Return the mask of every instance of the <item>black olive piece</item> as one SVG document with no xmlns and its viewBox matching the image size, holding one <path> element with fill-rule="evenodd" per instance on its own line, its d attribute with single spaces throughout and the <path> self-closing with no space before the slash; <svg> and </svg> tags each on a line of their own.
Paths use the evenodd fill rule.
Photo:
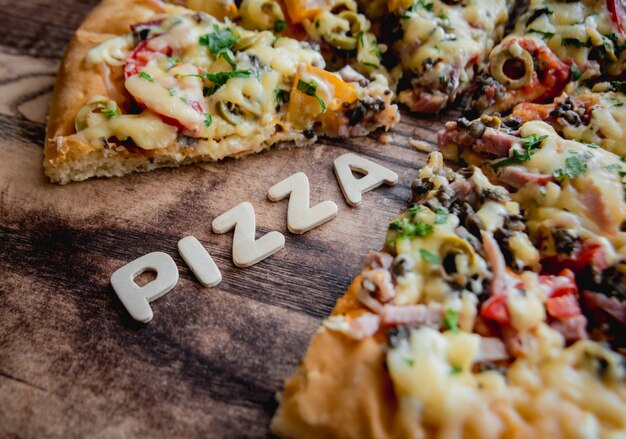
<svg viewBox="0 0 626 439">
<path fill-rule="evenodd" d="M 417 179 L 412 182 L 411 190 L 412 189 L 414 200 L 418 200 L 419 199 L 433 189 L 434 184 L 427 179 Z"/>
<path fill-rule="evenodd" d="M 393 267 L 393 271 L 394 275 L 399 276 L 404 276 L 408 272 L 410 272 L 413 267 L 413 263 L 410 258 L 404 255 L 399 255 L 394 259 L 392 267 Z"/>
<path fill-rule="evenodd" d="M 519 129 L 521 127 L 522 123 L 521 119 L 517 117 L 513 116 L 509 116 L 511 117 L 508 117 L 503 120 L 503 124 L 508 128 L 515 131 Z"/>
<path fill-rule="evenodd" d="M 447 274 L 453 274 L 457 272 L 456 262 L 455 259 L 457 254 L 452 252 L 446 255 L 443 260 L 443 265 L 444 269 Z"/>
<path fill-rule="evenodd" d="M 481 121 L 477 120 L 472 122 L 469 129 L 469 133 L 472 137 L 477 138 L 481 138 L 484 134 L 486 127 Z"/>
<path fill-rule="evenodd" d="M 364 106 L 360 101 L 354 107 L 347 111 L 348 121 L 349 121 L 349 125 L 353 126 L 361 122 L 364 119 L 366 112 L 365 104 Z"/>
<path fill-rule="evenodd" d="M 571 233 L 569 230 L 561 228 L 557 228 L 552 230 L 552 235 L 556 249 L 558 253 L 567 255 L 571 255 L 579 248 L 580 244 L 580 238 Z"/>
<path fill-rule="evenodd" d="M 403 341 L 408 339 L 410 334 L 410 329 L 405 326 L 401 326 L 396 328 L 393 328 L 388 331 L 389 343 L 392 348 L 398 347 Z"/>
<path fill-rule="evenodd" d="M 310 129 L 308 129 L 303 131 L 303 135 L 308 139 L 314 138 L 315 134 L 314 130 Z"/>
</svg>

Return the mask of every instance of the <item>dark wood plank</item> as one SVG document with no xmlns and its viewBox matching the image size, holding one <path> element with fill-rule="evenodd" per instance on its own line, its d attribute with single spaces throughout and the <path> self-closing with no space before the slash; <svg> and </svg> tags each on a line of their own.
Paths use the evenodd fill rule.
<svg viewBox="0 0 626 439">
<path fill-rule="evenodd" d="M 112 179 L 101 179 L 59 187 L 46 182 L 41 165 L 46 108 L 59 58 L 76 25 L 97 1 L 60 0 L 53 6 L 40 0 L 10 3 L 0 0 L 8 24 L 0 38 L 0 317 L 0 437 L 136 437 L 256 437 L 268 435 L 268 424 L 276 405 L 274 396 L 301 357 L 313 332 L 360 269 L 365 254 L 382 246 L 387 222 L 408 204 L 411 181 L 427 157 L 408 144 L 412 136 L 433 144 L 440 121 L 433 119 L 416 119 L 406 113 L 385 144 L 378 141 L 379 134 L 345 141 L 325 140 L 310 148 L 273 149 L 257 156 Z M 132 321 L 112 291 L 108 280 L 115 269 L 150 251 L 164 251 L 174 257 L 182 277 L 173 291 L 152 304 L 156 318 L 146 326 Z M 271 258 L 243 271 L 231 262 L 231 236 L 210 233 L 211 220 L 240 201 L 251 201 L 257 213 L 258 234 L 277 229 L 286 235 L 286 247 Z M 289 234 L 286 227 L 287 201 L 273 203 L 267 200 L 267 188 L 298 170 L 307 173 L 311 182 L 313 203 L 329 199 L 339 204 L 338 218 L 301 236 Z M 395 187 L 382 187 L 365 195 L 363 205 L 352 209 L 344 201 L 331 167 L 334 159 L 349 150 L 386 165 L 401 176 Z M 222 271 L 224 281 L 217 288 L 203 289 L 175 251 L 178 239 L 193 234 L 207 247 Z"/>
</svg>

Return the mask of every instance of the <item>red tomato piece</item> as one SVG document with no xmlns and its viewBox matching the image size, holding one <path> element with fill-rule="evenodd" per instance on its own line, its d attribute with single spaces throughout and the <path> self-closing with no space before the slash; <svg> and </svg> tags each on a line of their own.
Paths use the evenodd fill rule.
<svg viewBox="0 0 626 439">
<path fill-rule="evenodd" d="M 577 296 L 571 294 L 548 298 L 546 302 L 546 309 L 549 315 L 557 319 L 561 320 L 580 315 L 581 311 Z"/>
<path fill-rule="evenodd" d="M 480 315 L 486 319 L 492 320 L 502 324 L 510 324 L 510 316 L 507 304 L 507 296 L 504 294 L 496 294 L 484 302 L 480 311 Z"/>
</svg>

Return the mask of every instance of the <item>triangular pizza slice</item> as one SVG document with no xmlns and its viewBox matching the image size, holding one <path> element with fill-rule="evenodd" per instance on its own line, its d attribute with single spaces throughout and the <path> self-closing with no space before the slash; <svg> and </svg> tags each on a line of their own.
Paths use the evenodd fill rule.
<svg viewBox="0 0 626 439">
<path fill-rule="evenodd" d="M 544 196 L 535 182 L 518 191 L 491 183 L 478 167 L 463 168 L 457 172 L 445 167 L 440 153 L 434 153 L 413 184 L 416 205 L 390 223 L 384 250 L 369 255 L 365 267 L 316 334 L 296 373 L 286 382 L 272 426 L 273 433 L 286 438 L 497 438 L 618 437 L 626 432 L 626 388 L 624 362 L 626 307 L 621 265 L 624 259 L 623 232 L 611 229 L 594 237 L 584 208 L 576 205 L 567 182 L 558 188 L 550 186 Z M 521 129 L 524 136 L 545 143 L 546 155 L 564 145 L 546 125 L 539 122 Z M 620 163 L 617 157 L 603 154 L 588 166 L 599 187 L 604 166 Z M 612 214 L 626 218 L 620 180 L 619 197 Z"/>
<path fill-rule="evenodd" d="M 149 0 L 105 0 L 87 19 L 74 36 L 60 70 L 52 102 L 45 149 L 44 169 L 52 181 L 62 183 L 97 176 L 111 176 L 206 160 L 217 160 L 257 152 L 279 142 L 295 142 L 296 146 L 313 143 L 318 135 L 343 137 L 365 135 L 380 127 L 389 128 L 400 119 L 397 107 L 391 104 L 393 95 L 384 76 L 376 73 L 368 79 L 348 66 L 337 72 L 326 71 L 324 58 L 309 43 L 276 36 L 271 32 L 250 31 L 200 12 Z"/>
</svg>

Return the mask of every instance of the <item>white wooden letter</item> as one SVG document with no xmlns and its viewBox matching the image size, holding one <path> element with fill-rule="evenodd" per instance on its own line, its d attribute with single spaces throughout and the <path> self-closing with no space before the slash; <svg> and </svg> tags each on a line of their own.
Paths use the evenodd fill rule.
<svg viewBox="0 0 626 439">
<path fill-rule="evenodd" d="M 114 272 L 111 278 L 111 285 L 122 303 L 133 318 L 144 323 L 149 322 L 153 317 L 153 313 L 149 303 L 170 291 L 178 282 L 179 274 L 176 264 L 170 256 L 162 252 L 153 252 L 136 259 Z M 134 281 L 137 276 L 151 270 L 157 273 L 156 279 L 141 287 Z"/>
<path fill-rule="evenodd" d="M 347 153 L 337 158 L 334 162 L 334 169 L 340 186 L 346 200 L 351 206 L 358 206 L 362 201 L 362 194 L 375 188 L 384 183 L 390 185 L 395 185 L 398 180 L 398 175 L 394 172 L 369 160 L 352 153 Z M 366 175 L 358 180 L 353 176 L 352 170 Z"/>
<path fill-rule="evenodd" d="M 198 240 L 193 236 L 188 236 L 178 241 L 178 249 L 181 256 L 195 275 L 201 284 L 207 287 L 211 287 L 215 286 L 221 282 L 222 278 L 221 272 L 210 255 Z"/>
<path fill-rule="evenodd" d="M 324 201 L 310 208 L 310 186 L 308 177 L 302 172 L 298 172 L 285 179 L 271 187 L 268 192 L 268 198 L 272 201 L 280 201 L 289 195 L 289 200 L 287 218 L 287 223 L 289 231 L 295 234 L 302 234 L 336 217 L 338 210 L 337 205 L 332 201 Z"/>
<path fill-rule="evenodd" d="M 213 220 L 212 227 L 214 232 L 220 234 L 226 233 L 234 228 L 233 244 L 232 255 L 234 264 L 242 269 L 251 266 L 272 255 L 283 248 L 285 244 L 285 237 L 279 231 L 273 231 L 268 233 L 255 241 L 256 225 L 255 214 L 253 206 L 248 202 L 243 202 L 229 210 Z"/>
</svg>

